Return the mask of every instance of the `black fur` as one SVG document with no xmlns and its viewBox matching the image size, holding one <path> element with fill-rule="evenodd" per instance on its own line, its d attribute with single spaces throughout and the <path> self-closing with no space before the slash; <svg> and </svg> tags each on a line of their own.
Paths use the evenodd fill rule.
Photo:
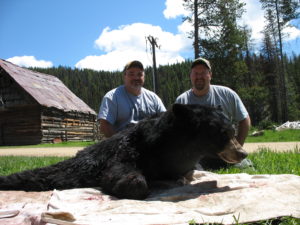
<svg viewBox="0 0 300 225">
<path fill-rule="evenodd" d="M 88 187 L 100 187 L 106 192 L 120 198 L 142 199 L 146 197 L 149 191 L 148 185 L 149 181 L 165 179 L 176 179 L 193 169 L 195 165 L 203 156 L 216 155 L 224 149 L 233 137 L 235 131 L 219 110 L 214 108 L 196 105 L 184 105 L 174 104 L 171 109 L 157 117 L 144 119 L 137 124 L 99 143 L 88 147 L 81 151 L 74 157 L 50 166 L 22 172 L 0 177 L 0 190 L 7 190 L 43 191 L 55 189 L 64 189 Z M 241 154 L 240 159 L 246 157 Z"/>
</svg>

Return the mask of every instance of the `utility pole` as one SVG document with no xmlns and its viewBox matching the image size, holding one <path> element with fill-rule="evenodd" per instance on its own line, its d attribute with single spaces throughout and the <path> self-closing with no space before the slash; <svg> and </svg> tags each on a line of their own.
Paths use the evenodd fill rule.
<svg viewBox="0 0 300 225">
<path fill-rule="evenodd" d="M 157 75 L 156 60 L 155 51 L 155 47 L 159 48 L 159 46 L 157 44 L 156 39 L 152 36 L 149 35 L 147 38 L 150 43 L 152 48 L 153 64 L 153 71 L 152 69 L 153 77 L 153 91 L 157 94 L 159 94 L 158 77 Z"/>
</svg>

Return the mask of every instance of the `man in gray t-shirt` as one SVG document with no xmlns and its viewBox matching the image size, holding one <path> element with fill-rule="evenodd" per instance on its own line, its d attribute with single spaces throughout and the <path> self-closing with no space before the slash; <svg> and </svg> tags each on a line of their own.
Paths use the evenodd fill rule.
<svg viewBox="0 0 300 225">
<path fill-rule="evenodd" d="M 196 104 L 207 105 L 217 107 L 221 107 L 224 114 L 232 123 L 237 123 L 243 120 L 248 117 L 248 113 L 239 96 L 234 91 L 229 88 L 224 86 L 214 85 L 210 85 L 208 93 L 202 96 L 198 96 L 194 94 L 193 89 L 188 90 L 176 98 L 176 103 L 185 104 Z"/>
<path fill-rule="evenodd" d="M 250 118 L 248 113 L 245 107 L 237 93 L 227 87 L 216 85 L 211 85 L 210 81 L 212 77 L 211 65 L 209 61 L 203 58 L 198 58 L 193 62 L 191 67 L 190 78 L 192 85 L 192 89 L 188 90 L 176 98 L 176 103 L 187 104 L 199 104 L 212 106 L 217 107 L 221 107 L 225 116 L 234 124 L 238 124 L 237 130 L 237 134 L 236 138 L 239 143 L 243 145 L 248 133 L 250 126 Z M 206 159 L 202 162 L 209 162 L 209 167 L 212 168 L 214 167 L 210 165 L 219 164 L 217 159 Z"/>
<path fill-rule="evenodd" d="M 147 116 L 166 111 L 166 109 L 160 98 L 153 92 L 142 87 L 144 83 L 144 69 L 142 63 L 138 61 L 132 61 L 127 64 L 124 69 L 124 84 L 110 91 L 103 97 L 100 108 L 98 116 L 100 123 L 100 130 L 104 135 L 105 137 L 109 137 L 119 131 L 123 129 L 129 124 L 137 123 L 140 120 Z"/>
<path fill-rule="evenodd" d="M 209 61 L 203 58 L 198 58 L 192 63 L 190 77 L 192 85 L 192 89 L 188 90 L 176 98 L 176 103 L 187 104 L 200 104 L 212 106 L 216 107 L 220 106 L 222 109 L 225 116 L 233 123 L 237 123 L 238 127 L 237 140 L 242 146 L 248 133 L 250 126 L 250 118 L 246 109 L 239 96 L 234 91 L 227 87 L 215 85 L 211 85 L 210 81 L 212 77 L 211 66 Z"/>
</svg>

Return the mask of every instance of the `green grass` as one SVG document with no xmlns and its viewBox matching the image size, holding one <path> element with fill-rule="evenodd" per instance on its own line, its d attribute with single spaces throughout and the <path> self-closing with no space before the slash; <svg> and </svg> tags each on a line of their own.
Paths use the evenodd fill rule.
<svg viewBox="0 0 300 225">
<path fill-rule="evenodd" d="M 37 168 L 42 167 L 44 167 L 48 165 L 54 164 L 60 161 L 67 159 L 69 157 L 33 157 L 13 156 L 1 156 L 0 159 L 0 175 L 8 175 L 12 173 L 19 172 L 24 170 Z"/>
<path fill-rule="evenodd" d="M 264 131 L 264 135 L 256 137 L 252 137 L 248 136 L 246 139 L 246 143 L 265 142 L 299 142 L 300 140 L 300 130 L 293 129 L 290 129 L 286 130 L 279 131 L 273 130 L 266 130 Z"/>
<path fill-rule="evenodd" d="M 259 151 L 249 154 L 248 158 L 252 161 L 254 165 L 254 169 L 252 168 L 240 169 L 235 167 L 231 167 L 224 169 L 219 170 L 214 172 L 222 174 L 235 173 L 261 174 L 294 174 L 300 176 L 300 149 L 296 148 L 293 150 L 286 152 L 274 152 L 269 149 L 265 148 L 261 148 Z"/>
</svg>

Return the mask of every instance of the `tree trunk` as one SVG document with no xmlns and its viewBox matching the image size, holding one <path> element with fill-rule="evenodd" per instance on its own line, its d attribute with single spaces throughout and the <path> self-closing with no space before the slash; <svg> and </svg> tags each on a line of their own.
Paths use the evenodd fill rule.
<svg viewBox="0 0 300 225">
<path fill-rule="evenodd" d="M 281 27 L 279 19 L 279 13 L 278 4 L 278 0 L 275 1 L 276 11 L 277 21 L 279 41 L 280 58 L 281 70 L 279 71 L 280 85 L 281 85 L 280 92 L 281 100 L 282 108 L 281 106 L 282 112 L 282 121 L 285 122 L 287 121 L 288 117 L 287 99 L 286 92 L 285 72 L 284 60 L 283 59 L 282 40 L 281 31 Z"/>
<path fill-rule="evenodd" d="M 195 59 L 199 57 L 200 56 L 199 45 L 199 27 L 198 10 L 198 0 L 194 0 L 194 44 L 193 42 L 194 47 Z"/>
</svg>

